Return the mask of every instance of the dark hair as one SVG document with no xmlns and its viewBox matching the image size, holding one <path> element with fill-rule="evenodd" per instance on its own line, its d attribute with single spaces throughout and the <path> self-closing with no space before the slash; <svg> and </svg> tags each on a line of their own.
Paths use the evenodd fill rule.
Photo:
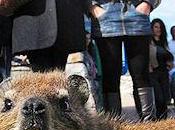
<svg viewBox="0 0 175 130">
<path fill-rule="evenodd" d="M 167 49 L 168 47 L 167 34 L 166 28 L 164 23 L 161 19 L 157 18 L 155 19 L 153 19 L 151 23 L 151 27 L 153 31 L 153 27 L 155 23 L 159 23 L 160 25 L 161 32 L 160 39 L 160 46 L 161 46 Z"/>
<path fill-rule="evenodd" d="M 175 35 L 173 35 L 173 30 L 175 27 L 175 25 L 171 27 L 170 32 L 172 36 L 173 40 L 175 40 Z"/>
</svg>

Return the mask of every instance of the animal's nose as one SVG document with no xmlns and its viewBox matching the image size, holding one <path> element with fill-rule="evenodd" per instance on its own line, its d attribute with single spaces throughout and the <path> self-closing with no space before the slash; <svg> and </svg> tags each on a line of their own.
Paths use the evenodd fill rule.
<svg viewBox="0 0 175 130">
<path fill-rule="evenodd" d="M 46 107 L 45 103 L 41 100 L 37 98 L 31 98 L 27 100 L 24 104 L 23 108 L 22 109 L 22 113 L 27 116 L 33 115 L 37 115 L 44 114 L 46 109 Z"/>
</svg>

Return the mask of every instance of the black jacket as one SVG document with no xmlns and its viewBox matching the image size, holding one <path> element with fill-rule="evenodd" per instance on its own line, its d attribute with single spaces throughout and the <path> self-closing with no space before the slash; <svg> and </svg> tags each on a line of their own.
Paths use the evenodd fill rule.
<svg viewBox="0 0 175 130">
<path fill-rule="evenodd" d="M 11 37 L 13 21 L 12 17 L 10 17 L 0 16 L 0 47 L 1 45 L 0 49 L 2 46 L 11 46 Z"/>
<path fill-rule="evenodd" d="M 15 11 L 15 17 L 21 16 L 24 15 L 36 16 L 40 15 L 45 12 L 46 4 L 46 0 L 33 0 L 24 5 L 20 7 L 16 10 Z"/>
<path fill-rule="evenodd" d="M 59 49 L 65 50 L 69 52 L 80 51 L 85 50 L 86 46 L 85 47 L 84 15 L 88 10 L 91 5 L 91 0 L 73 0 L 75 1 L 69 0 L 34 0 L 24 6 L 20 7 L 15 13 L 14 25 L 13 34 L 13 52 L 17 52 L 29 50 L 35 50 L 39 49 L 46 48 L 53 46 L 57 47 Z"/>
<path fill-rule="evenodd" d="M 174 59 L 174 58 L 172 54 L 167 50 L 160 46 L 157 46 L 157 56 L 158 64 L 159 64 L 158 68 L 163 70 L 167 70 L 167 63 L 166 65 L 167 61 L 172 61 L 173 63 Z"/>
</svg>

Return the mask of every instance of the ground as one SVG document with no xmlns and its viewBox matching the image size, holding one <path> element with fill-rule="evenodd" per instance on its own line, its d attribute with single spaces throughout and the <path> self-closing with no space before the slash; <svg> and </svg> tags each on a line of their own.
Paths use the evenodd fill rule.
<svg viewBox="0 0 175 130">
<path fill-rule="evenodd" d="M 135 104 L 133 99 L 132 90 L 133 92 L 132 85 L 133 85 L 131 79 L 130 75 L 127 72 L 127 74 L 122 76 L 121 79 L 121 88 L 120 86 L 121 92 L 122 103 L 123 111 L 123 118 L 127 120 L 132 122 L 132 121 L 134 122 L 138 120 L 139 119 L 137 113 L 136 114 Z M 168 110 L 168 117 L 170 118 L 175 117 L 175 109 L 173 105 L 168 106 L 169 109 Z"/>
</svg>

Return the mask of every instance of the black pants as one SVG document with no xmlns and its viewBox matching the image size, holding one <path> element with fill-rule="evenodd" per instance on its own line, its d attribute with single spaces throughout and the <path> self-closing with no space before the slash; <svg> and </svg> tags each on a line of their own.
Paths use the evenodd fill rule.
<svg viewBox="0 0 175 130">
<path fill-rule="evenodd" d="M 99 49 L 102 64 L 103 80 L 104 105 L 105 103 L 105 94 L 110 93 L 118 93 L 120 96 L 120 82 L 122 63 L 122 42 L 124 42 L 124 44 L 126 52 L 128 64 L 128 68 L 133 81 L 133 85 L 137 90 L 137 88 L 150 87 L 149 82 L 148 70 L 149 60 L 149 48 L 150 36 L 128 36 L 126 37 L 103 38 L 99 38 L 95 40 Z"/>
<path fill-rule="evenodd" d="M 172 97 L 174 101 L 174 107 L 175 105 L 175 77 L 174 72 L 171 77 L 170 88 L 171 99 Z"/>
<path fill-rule="evenodd" d="M 30 51 L 27 53 L 31 66 L 31 67 L 34 72 L 41 71 L 39 72 L 51 71 L 57 68 L 60 69 L 64 70 L 64 68 L 66 64 L 68 53 L 64 52 L 66 51 L 61 51 L 61 50 L 54 46 L 51 47 L 43 49 Z"/>
<path fill-rule="evenodd" d="M 166 119 L 167 115 L 167 99 L 169 96 L 169 91 L 170 93 L 169 86 L 169 77 L 168 70 L 157 69 L 155 70 L 151 73 L 150 74 L 150 82 L 153 87 L 154 87 L 155 97 L 155 101 L 157 113 L 156 114 L 158 119 Z"/>
<path fill-rule="evenodd" d="M 5 78 L 10 76 L 11 67 L 12 51 L 12 27 L 13 21 L 12 17 L 8 17 L 0 16 L 0 82 Z"/>
</svg>

